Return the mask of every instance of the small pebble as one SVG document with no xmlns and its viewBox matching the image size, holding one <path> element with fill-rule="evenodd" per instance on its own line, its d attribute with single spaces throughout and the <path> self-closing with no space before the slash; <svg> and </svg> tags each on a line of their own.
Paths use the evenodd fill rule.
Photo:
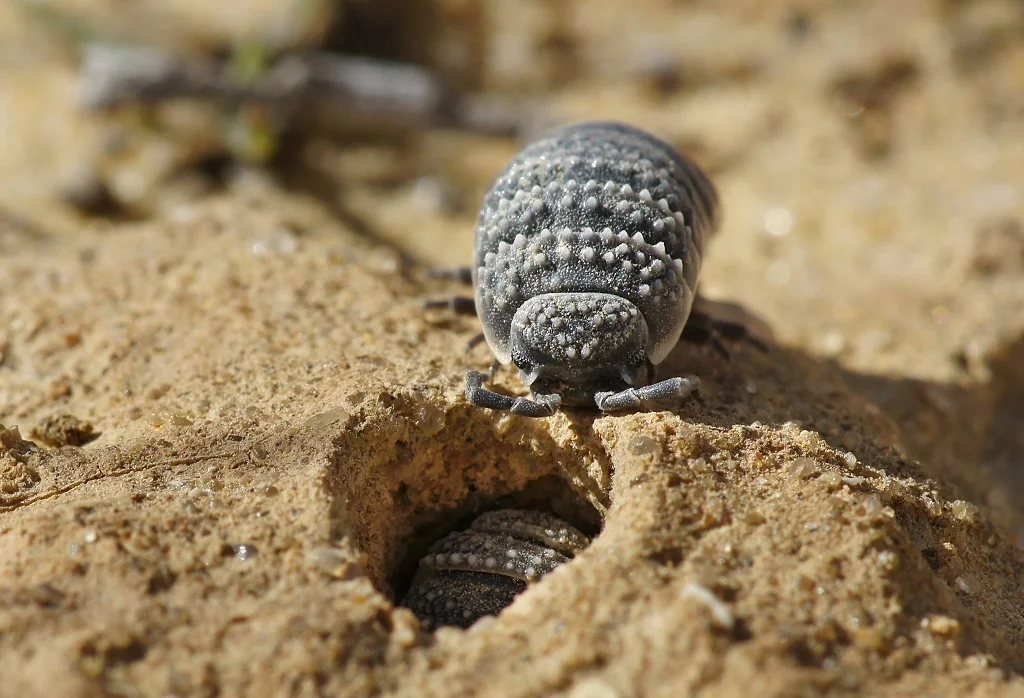
<svg viewBox="0 0 1024 698">
<path fill-rule="evenodd" d="M 339 580 L 349 580 L 362 576 L 362 569 L 358 562 L 352 559 L 351 555 L 339 548 L 325 545 L 313 548 L 307 555 L 307 559 L 324 574 Z"/>
<path fill-rule="evenodd" d="M 863 504 L 866 516 L 873 518 L 882 514 L 883 510 L 883 505 L 881 500 L 877 494 L 872 494 L 864 499 Z"/>
<path fill-rule="evenodd" d="M 947 616 L 938 615 L 925 618 L 921 622 L 921 627 L 935 635 L 945 637 L 953 637 L 960 633 L 960 624 L 958 620 Z"/>
<path fill-rule="evenodd" d="M 731 630 L 735 623 L 735 619 L 729 607 L 716 597 L 714 593 L 705 587 L 695 582 L 688 582 L 680 592 L 681 599 L 693 599 L 709 610 L 713 624 L 724 630 Z"/>
<path fill-rule="evenodd" d="M 979 510 L 977 506 L 965 500 L 955 500 L 951 506 L 951 513 L 955 519 L 968 523 L 974 523 Z"/>
<path fill-rule="evenodd" d="M 694 472 L 703 473 L 713 472 L 713 469 L 709 463 L 703 458 L 698 458 L 689 460 L 689 466 Z"/>
<path fill-rule="evenodd" d="M 922 497 L 920 501 L 925 510 L 932 516 L 939 517 L 943 512 L 943 508 L 940 503 L 928 497 Z"/>
<path fill-rule="evenodd" d="M 792 479 L 806 480 L 814 476 L 818 473 L 818 469 L 817 465 L 812 459 L 804 457 L 800 457 L 789 463 L 789 474 Z"/>
<path fill-rule="evenodd" d="M 976 590 L 977 585 L 972 580 L 965 576 L 959 576 L 953 581 L 958 590 L 966 594 L 973 594 Z"/>
<path fill-rule="evenodd" d="M 828 471 L 822 475 L 821 480 L 828 490 L 833 491 L 839 489 L 843 483 L 843 479 L 841 475 L 834 471 Z"/>
<path fill-rule="evenodd" d="M 438 433 L 444 429 L 446 422 L 446 415 L 444 411 L 433 404 L 425 403 L 418 408 L 417 413 L 416 423 L 424 432 L 427 436 L 432 436 Z"/>
<path fill-rule="evenodd" d="M 650 436 L 645 435 L 641 435 L 633 438 L 630 442 L 630 450 L 633 455 L 659 457 L 662 452 L 662 445 L 661 441 Z"/>
<path fill-rule="evenodd" d="M 809 449 L 813 449 L 818 448 L 824 445 L 824 441 L 820 434 L 814 431 L 806 430 L 802 430 L 796 440 L 804 445 Z"/>
<path fill-rule="evenodd" d="M 349 411 L 343 407 L 336 407 L 318 415 L 313 416 L 305 422 L 304 427 L 312 429 L 321 429 L 335 423 L 345 423 L 348 419 L 350 415 Z"/>
</svg>

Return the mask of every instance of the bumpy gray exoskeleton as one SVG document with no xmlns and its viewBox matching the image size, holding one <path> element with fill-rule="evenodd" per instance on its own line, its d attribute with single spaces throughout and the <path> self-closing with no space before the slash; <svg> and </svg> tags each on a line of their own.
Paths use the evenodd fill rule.
<svg viewBox="0 0 1024 698">
<path fill-rule="evenodd" d="M 527 510 L 505 509 L 479 515 L 467 530 L 453 532 L 433 544 L 419 562 L 418 570 L 402 603 L 413 611 L 428 628 L 445 625 L 468 627 L 481 617 L 497 614 L 528 586 L 584 550 L 591 542 L 587 536 L 572 525 L 547 513 Z"/>
<path fill-rule="evenodd" d="M 595 405 L 606 412 L 689 395 L 700 385 L 694 376 L 654 382 L 654 366 L 666 358 L 679 339 L 692 309 L 706 239 L 718 224 L 718 199 L 713 184 L 695 163 L 658 138 L 636 128 L 617 123 L 591 121 L 550 131 L 526 146 L 495 181 L 484 200 L 478 219 L 472 275 L 476 309 L 487 341 L 501 364 L 515 363 L 532 398 L 514 398 L 482 388 L 487 376 L 473 371 L 467 377 L 466 396 L 473 405 L 538 417 L 550 415 L 560 405 Z"/>
</svg>

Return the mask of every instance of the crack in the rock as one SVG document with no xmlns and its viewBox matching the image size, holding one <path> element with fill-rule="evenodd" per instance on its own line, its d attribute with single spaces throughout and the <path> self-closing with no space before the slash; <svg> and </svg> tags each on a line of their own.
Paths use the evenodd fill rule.
<svg viewBox="0 0 1024 698">
<path fill-rule="evenodd" d="M 160 467 L 174 467 L 184 465 L 192 465 L 197 463 L 240 455 L 241 451 L 230 451 L 213 454 L 169 459 L 138 467 L 123 468 L 115 471 L 99 473 L 51 490 L 29 497 L 20 500 L 8 505 L 0 506 L 0 512 L 9 512 L 68 493 L 84 485 L 104 479 L 145 472 Z"/>
</svg>

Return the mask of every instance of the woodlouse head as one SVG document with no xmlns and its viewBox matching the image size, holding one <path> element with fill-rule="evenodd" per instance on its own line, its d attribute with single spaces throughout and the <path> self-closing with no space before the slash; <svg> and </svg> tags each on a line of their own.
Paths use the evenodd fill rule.
<svg viewBox="0 0 1024 698">
<path fill-rule="evenodd" d="M 559 394 L 564 404 L 592 404 L 596 392 L 644 385 L 648 378 L 648 329 L 646 321 L 635 305 L 622 297 L 604 293 L 553 293 L 540 295 L 526 301 L 514 315 L 511 336 L 512 360 L 520 370 L 521 379 L 534 393 Z"/>
</svg>

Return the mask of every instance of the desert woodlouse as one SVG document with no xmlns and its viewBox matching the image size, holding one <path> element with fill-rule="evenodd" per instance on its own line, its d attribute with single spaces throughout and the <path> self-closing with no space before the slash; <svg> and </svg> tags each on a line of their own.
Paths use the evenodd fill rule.
<svg viewBox="0 0 1024 698">
<path fill-rule="evenodd" d="M 467 530 L 453 532 L 434 543 L 420 560 L 418 569 L 401 604 L 412 610 L 428 628 L 449 625 L 467 627 L 483 616 L 497 614 L 531 583 L 572 558 L 589 544 L 589 538 L 575 527 L 556 517 L 539 511 L 516 509 L 503 509 L 484 513 L 476 517 Z"/>
<path fill-rule="evenodd" d="M 607 412 L 691 395 L 700 384 L 694 375 L 655 381 L 654 369 L 676 345 L 691 315 L 706 240 L 718 223 L 718 197 L 711 181 L 694 162 L 654 136 L 629 125 L 611 122 L 586 122 L 548 132 L 527 145 L 500 174 L 485 197 L 477 222 L 474 264 L 469 274 L 475 289 L 475 300 L 463 299 L 481 318 L 484 336 L 501 365 L 515 364 L 532 396 L 515 398 L 483 388 L 488 375 L 471 371 L 466 378 L 466 397 L 474 405 L 535 417 L 549 416 L 561 405 L 594 405 Z"/>
</svg>

